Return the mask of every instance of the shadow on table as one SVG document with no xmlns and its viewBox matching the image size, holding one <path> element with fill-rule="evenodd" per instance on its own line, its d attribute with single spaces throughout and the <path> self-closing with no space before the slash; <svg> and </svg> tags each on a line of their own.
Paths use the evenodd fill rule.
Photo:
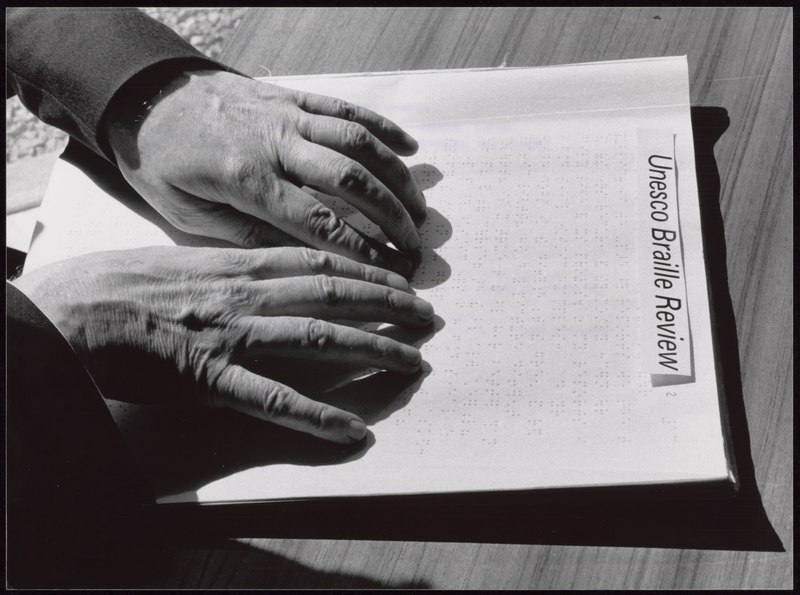
<svg viewBox="0 0 800 595">
<path fill-rule="evenodd" d="M 180 580 L 174 584 L 161 585 L 172 588 L 205 589 L 243 588 L 296 589 L 360 589 L 382 588 L 399 589 L 429 589 L 432 585 L 425 580 L 411 577 L 394 581 L 369 577 L 346 571 L 329 571 L 317 569 L 279 554 L 233 540 L 205 540 L 192 542 L 189 547 L 191 551 L 181 550 L 172 556 L 175 565 L 184 568 L 183 572 L 170 572 L 165 574 Z M 214 572 L 207 572 L 208 568 L 213 568 Z"/>
</svg>

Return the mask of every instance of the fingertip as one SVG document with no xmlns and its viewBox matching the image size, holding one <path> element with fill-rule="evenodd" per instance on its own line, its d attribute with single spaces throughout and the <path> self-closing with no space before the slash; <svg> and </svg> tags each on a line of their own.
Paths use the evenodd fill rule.
<svg viewBox="0 0 800 595">
<path fill-rule="evenodd" d="M 406 133 L 405 138 L 407 150 L 406 156 L 414 155 L 419 149 L 419 145 L 417 141 L 412 137 Z"/>
<path fill-rule="evenodd" d="M 421 249 L 405 252 L 405 256 L 411 264 L 413 270 L 415 270 L 421 263 L 423 257 Z"/>
<path fill-rule="evenodd" d="M 348 421 L 347 428 L 347 435 L 352 441 L 357 442 L 362 440 L 366 435 L 367 431 L 366 424 L 361 419 L 353 417 Z"/>
<path fill-rule="evenodd" d="M 413 272 L 415 267 L 412 261 L 405 257 L 399 254 L 398 254 L 387 264 L 392 270 L 407 279 Z"/>
<path fill-rule="evenodd" d="M 434 314 L 433 306 L 428 302 L 420 298 L 416 298 L 413 303 L 413 309 L 418 319 L 426 323 L 430 323 L 433 322 Z"/>
<path fill-rule="evenodd" d="M 416 368 L 418 368 L 421 363 L 422 359 L 421 352 L 416 348 L 410 345 L 402 344 L 400 350 L 401 354 L 406 363 L 410 364 Z"/>
<path fill-rule="evenodd" d="M 413 272 L 415 268 L 414 262 L 406 255 L 385 245 L 373 245 L 372 259 L 372 264 L 379 267 L 390 271 L 407 279 Z M 412 255 L 416 252 L 412 251 Z"/>
<path fill-rule="evenodd" d="M 410 286 L 407 280 L 403 277 L 395 273 L 389 272 L 386 277 L 386 281 L 389 286 L 395 289 L 403 291 L 409 291 Z"/>
<path fill-rule="evenodd" d="M 424 222 L 427 216 L 427 201 L 422 191 L 419 191 L 416 198 L 417 202 L 417 207 L 412 217 L 416 225 L 419 226 Z"/>
<path fill-rule="evenodd" d="M 407 133 L 400 129 L 392 141 L 387 142 L 392 150 L 398 155 L 406 157 L 411 156 L 417 153 L 419 149 L 419 145 L 417 141 Z"/>
<path fill-rule="evenodd" d="M 411 226 L 408 234 L 406 238 L 405 245 L 406 252 L 414 252 L 419 250 L 422 246 L 422 241 L 416 226 Z"/>
</svg>

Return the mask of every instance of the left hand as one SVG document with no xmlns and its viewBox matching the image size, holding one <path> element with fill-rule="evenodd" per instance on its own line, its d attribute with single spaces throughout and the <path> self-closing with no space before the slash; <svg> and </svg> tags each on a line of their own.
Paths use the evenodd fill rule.
<svg viewBox="0 0 800 595">
<path fill-rule="evenodd" d="M 135 403 L 188 397 L 214 407 L 226 407 L 337 443 L 359 441 L 366 433 L 365 421 L 348 411 L 311 399 L 273 377 L 287 365 L 281 358 L 313 363 L 321 361 L 347 367 L 373 367 L 400 373 L 417 373 L 421 364 L 420 350 L 389 338 L 332 322 L 336 320 L 380 321 L 420 329 L 433 323 L 433 306 L 408 292 L 408 282 L 391 272 L 320 251 L 305 248 L 241 249 L 158 247 L 95 253 L 60 261 L 22 275 L 15 283 L 49 318 L 75 350 L 105 396 Z"/>
<path fill-rule="evenodd" d="M 344 199 L 377 224 L 400 250 L 414 252 L 421 244 L 413 219 L 424 217 L 425 202 L 408 169 L 397 156 L 414 154 L 418 144 L 395 124 L 373 112 L 337 99 L 294 91 L 223 71 L 191 71 L 170 82 L 140 121 L 135 114 L 111 113 L 108 139 L 126 180 L 171 223 L 184 231 L 224 239 L 244 247 L 279 245 L 308 245 L 405 274 L 411 272 L 410 260 L 393 250 L 367 240 L 301 187 L 307 186 Z"/>
</svg>

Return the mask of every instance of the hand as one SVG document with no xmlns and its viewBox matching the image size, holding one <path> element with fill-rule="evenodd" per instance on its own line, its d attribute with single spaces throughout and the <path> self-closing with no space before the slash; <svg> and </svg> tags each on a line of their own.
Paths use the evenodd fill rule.
<svg viewBox="0 0 800 595">
<path fill-rule="evenodd" d="M 97 253 L 55 263 L 19 277 L 15 283 L 51 320 L 71 344 L 106 397 L 135 402 L 162 400 L 188 394 L 211 406 L 227 407 L 332 441 L 345 443 L 362 439 L 366 431 L 364 421 L 348 412 L 308 399 L 287 386 L 252 372 L 245 366 L 254 357 L 268 361 L 276 356 L 354 364 L 410 374 L 420 369 L 421 353 L 415 348 L 376 334 L 324 321 L 328 319 L 372 320 L 422 328 L 433 321 L 432 305 L 408 293 L 408 282 L 394 273 L 330 254 L 305 248 L 239 249 L 155 247 L 143 249 Z"/>
<path fill-rule="evenodd" d="M 344 199 L 378 225 L 399 250 L 414 251 L 420 247 L 420 238 L 412 218 L 424 218 L 425 200 L 399 156 L 416 153 L 417 143 L 394 123 L 368 110 L 337 99 L 289 90 L 223 71 L 191 71 L 170 82 L 144 116 L 113 112 L 107 134 L 121 171 L 130 184 L 171 223 L 183 231 L 224 239 L 244 247 L 284 245 L 307 245 L 408 274 L 412 264 L 399 253 L 362 236 L 301 187 L 306 186 Z"/>
</svg>

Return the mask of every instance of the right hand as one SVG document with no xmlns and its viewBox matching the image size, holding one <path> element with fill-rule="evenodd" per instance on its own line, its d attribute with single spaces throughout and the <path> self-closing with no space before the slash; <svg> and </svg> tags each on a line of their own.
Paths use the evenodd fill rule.
<svg viewBox="0 0 800 595">
<path fill-rule="evenodd" d="M 138 193 L 175 226 L 187 232 L 224 239 L 246 248 L 282 245 L 307 245 L 408 275 L 414 260 L 358 232 L 303 188 L 310 187 L 341 198 L 374 222 L 399 249 L 412 255 L 422 245 L 414 221 L 425 217 L 425 200 L 411 174 L 398 155 L 412 155 L 418 144 L 397 125 L 374 112 L 338 99 L 286 89 L 227 72 L 202 70 L 183 73 L 158 91 L 143 114 L 121 102 L 110 109 L 107 135 L 121 172 Z"/>
<path fill-rule="evenodd" d="M 338 362 L 407 373 L 419 371 L 422 356 L 416 348 L 372 333 L 325 321 L 331 319 L 379 321 L 420 328 L 433 323 L 432 305 L 408 292 L 408 283 L 397 274 L 336 255 L 305 248 L 239 249 L 155 247 L 133 250 L 95 253 L 55 263 L 19 277 L 14 283 L 48 316 L 71 344 L 106 397 L 133 402 L 164 400 L 188 393 L 211 406 L 227 407 L 334 442 L 347 443 L 363 439 L 367 429 L 362 419 L 348 412 L 307 398 L 286 385 L 257 374 L 245 367 L 248 358 L 258 357 L 263 362 L 278 357 Z"/>
</svg>

